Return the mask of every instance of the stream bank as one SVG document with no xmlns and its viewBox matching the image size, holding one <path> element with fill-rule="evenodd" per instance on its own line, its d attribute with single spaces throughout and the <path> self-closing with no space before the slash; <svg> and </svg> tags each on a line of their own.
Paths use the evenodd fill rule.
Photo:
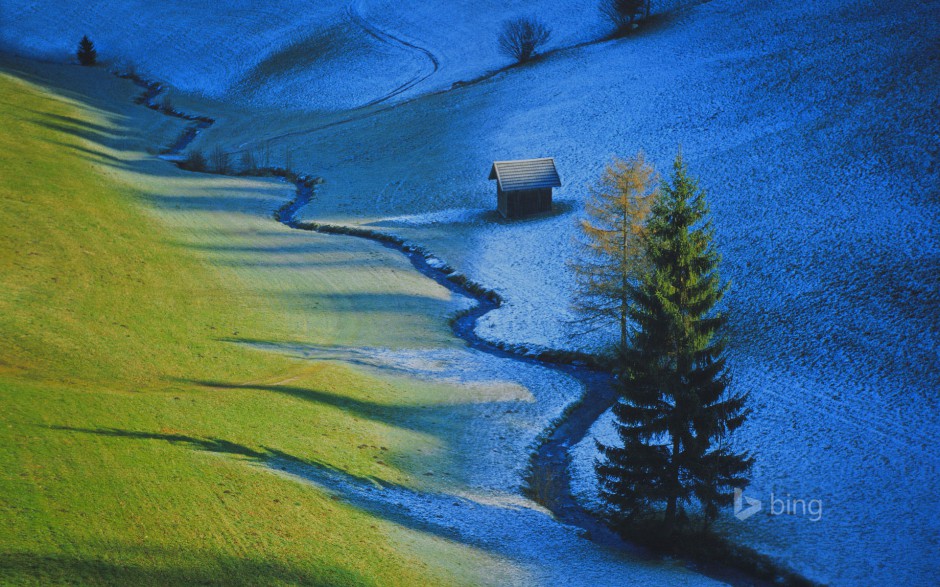
<svg viewBox="0 0 940 587">
<path fill-rule="evenodd" d="M 278 175 L 296 185 L 296 197 L 275 212 L 275 219 L 291 228 L 327 234 L 351 236 L 371 240 L 404 254 L 417 271 L 453 292 L 476 300 L 475 306 L 452 319 L 453 333 L 471 348 L 501 358 L 555 370 L 576 379 L 585 390 L 581 399 L 575 402 L 541 434 L 530 455 L 528 483 L 532 497 L 547 508 L 559 522 L 578 528 L 578 535 L 611 550 L 627 553 L 635 559 L 654 561 L 662 557 L 650 549 L 625 540 L 609 529 L 605 523 L 579 505 L 570 491 L 569 448 L 581 441 L 597 418 L 613 405 L 617 397 L 611 376 L 600 369 L 596 360 L 586 355 L 545 353 L 532 356 L 491 344 L 475 334 L 475 327 L 478 319 L 503 303 L 499 295 L 436 260 L 429 252 L 394 235 L 353 227 L 298 221 L 295 216 L 314 196 L 316 182 L 306 176 L 299 176 L 288 171 L 266 169 L 264 175 Z M 214 123 L 213 119 L 179 112 L 156 101 L 164 87 L 134 75 L 122 75 L 142 88 L 145 92 L 135 101 L 155 111 L 191 122 L 181 134 L 161 155 L 167 159 L 178 163 L 181 155 L 202 131 Z M 711 578 L 737 585 L 769 584 L 753 576 L 720 563 L 700 563 L 683 558 L 683 563 L 688 569 Z"/>
</svg>

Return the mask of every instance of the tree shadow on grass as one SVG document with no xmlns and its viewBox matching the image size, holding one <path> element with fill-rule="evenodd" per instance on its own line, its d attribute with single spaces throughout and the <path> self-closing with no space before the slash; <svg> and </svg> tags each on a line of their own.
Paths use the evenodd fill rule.
<svg viewBox="0 0 940 587">
<path fill-rule="evenodd" d="M 321 255 L 334 252 L 349 253 L 350 249 L 333 239 L 320 239 L 315 241 L 305 238 L 306 234 L 296 235 L 292 242 L 285 244 L 280 242 L 259 244 L 237 244 L 197 243 L 181 241 L 174 243 L 181 248 L 189 249 L 216 255 L 276 255 L 280 256 L 293 255 L 309 255 L 314 254 Z"/>
<path fill-rule="evenodd" d="M 318 462 L 295 460 L 271 450 L 272 457 L 265 465 L 287 476 L 310 484 L 359 509 L 411 529 L 461 543 L 503 557 L 529 568 L 539 567 L 539 584 L 583 584 L 587 576 L 594 576 L 600 584 L 622 584 L 626 572 L 638 584 L 672 584 L 676 580 L 672 561 L 663 561 L 648 551 L 630 546 L 624 548 L 618 538 L 615 547 L 597 547 L 582 539 L 572 539 L 572 528 L 555 520 L 551 513 L 529 500 L 514 494 L 489 491 L 419 491 L 402 485 L 356 476 Z"/>
<path fill-rule="evenodd" d="M 57 147 L 74 151 L 78 156 L 103 163 L 120 168 L 127 168 L 127 162 L 103 151 L 96 151 L 76 144 L 72 144 L 60 141 L 44 139 L 46 142 Z"/>
<path fill-rule="evenodd" d="M 394 404 L 367 400 L 313 388 L 287 385 L 235 384 L 216 381 L 204 381 L 184 380 L 187 383 L 218 390 L 240 390 L 276 393 L 307 402 L 335 408 L 361 419 L 410 430 L 424 434 L 433 434 L 437 431 L 450 430 L 448 423 L 467 420 L 480 410 L 487 408 L 487 404 L 507 404 L 516 400 L 499 400 L 484 402 L 467 402 Z"/>
<path fill-rule="evenodd" d="M 117 123 L 110 125 L 105 125 L 63 114 L 20 107 L 16 109 L 33 115 L 32 121 L 38 124 L 59 132 L 78 135 L 90 140 L 97 140 L 101 138 L 113 138 L 123 130 Z M 109 118 L 125 118 L 118 115 L 113 115 Z"/>
<path fill-rule="evenodd" d="M 159 209 L 170 210 L 175 209 L 200 212 L 214 212 L 241 213 L 264 218 L 263 212 L 281 203 L 279 199 L 254 186 L 248 187 L 226 186 L 213 186 L 209 185 L 205 187 L 216 192 L 208 195 L 155 194 L 150 192 L 143 197 Z M 231 179 L 229 176 L 217 175 L 205 176 L 214 178 Z"/>
<path fill-rule="evenodd" d="M 243 456 L 256 465 L 310 486 L 355 509 L 410 530 L 452 541 L 503 557 L 525 566 L 539 565 L 546 560 L 556 561 L 544 569 L 546 583 L 564 583 L 568 575 L 568 568 L 580 565 L 598 565 L 601 573 L 623 572 L 624 557 L 632 562 L 631 571 L 660 580 L 671 576 L 670 565 L 633 552 L 614 555 L 573 541 L 570 527 L 555 521 L 550 513 L 519 495 L 490 490 L 456 489 L 425 491 L 366 475 L 356 475 L 334 465 L 314 459 L 303 459 L 270 447 L 255 449 L 220 439 L 104 428 L 96 429 L 53 427 L 60 430 L 96 434 L 112 437 L 185 443 L 200 450 Z M 143 569 L 118 565 L 110 567 L 93 560 L 10 555 L 6 560 L 0 555 L 0 579 L 5 571 L 12 576 L 29 576 L 39 568 L 59 569 L 70 577 L 114 577 L 126 584 L 200 584 L 200 575 L 193 569 Z M 251 585 L 280 580 L 290 583 L 316 584 L 320 579 L 280 564 L 232 559 L 219 574 L 207 574 L 209 585 L 214 582 L 231 583 L 228 573 L 239 573 L 238 578 Z M 324 570 L 340 581 L 362 579 L 351 575 L 332 575 L 348 571 L 333 568 Z M 150 560 L 167 560 L 153 556 Z"/>
<path fill-rule="evenodd" d="M 306 341 L 278 341 L 239 337 L 223 337 L 216 340 L 247 346 L 260 350 L 312 361 L 331 361 L 348 364 L 387 376 L 389 374 L 402 375 L 412 379 L 455 385 L 470 383 L 495 385 L 519 385 L 519 380 L 511 370 L 517 365 L 507 358 L 502 364 L 504 369 L 498 370 L 493 367 L 493 360 L 485 353 L 464 347 L 436 348 L 423 347 L 409 348 L 392 348 L 384 346 L 352 346 L 337 344 L 316 344 Z M 405 313 L 408 307 L 406 298 L 411 296 L 394 296 L 397 313 Z M 335 296 L 308 296 L 304 299 L 331 302 Z M 185 381 L 214 388 L 213 382 L 195 381 Z M 462 403 L 456 400 L 459 396 L 453 394 L 451 405 Z M 350 307 L 362 310 L 365 306 L 353 303 Z M 358 299 L 369 300 L 368 294 Z M 507 397 L 507 402 L 516 400 Z"/>
<path fill-rule="evenodd" d="M 114 428 L 87 428 L 63 426 L 49 426 L 48 428 L 55 430 L 85 433 L 111 437 L 147 440 L 161 440 L 173 443 L 186 444 L 203 451 L 243 456 L 258 460 L 262 460 L 268 457 L 267 453 L 257 451 L 246 446 L 215 437 L 203 438 L 180 434 L 150 432 L 126 430 Z"/>
<path fill-rule="evenodd" d="M 86 428 L 62 426 L 48 426 L 50 429 L 119 438 L 166 441 L 175 444 L 184 444 L 201 451 L 240 456 L 269 470 L 287 473 L 296 480 L 307 482 L 360 509 L 410 529 L 433 534 L 450 539 L 464 537 L 453 525 L 425 518 L 421 513 L 402 506 L 403 502 L 433 504 L 436 510 L 441 508 L 458 513 L 462 512 L 460 505 L 473 505 L 470 500 L 448 493 L 424 492 L 367 475 L 356 475 L 338 467 L 319 460 L 299 458 L 278 449 L 263 447 L 259 450 L 218 438 L 201 438 L 184 434 L 160 433 L 109 428 Z M 479 547 L 486 546 L 478 539 L 467 542 Z M 477 504 L 477 508 L 493 507 Z M 372 491 L 382 492 L 376 496 Z M 0 558 L 0 569 L 4 565 Z"/>
<path fill-rule="evenodd" d="M 184 443 L 198 449 L 248 457 L 249 462 L 292 480 L 306 484 L 354 509 L 413 531 L 438 537 L 503 557 L 526 568 L 538 568 L 541 582 L 554 585 L 567 582 L 573 569 L 589 569 L 592 575 L 619 576 L 627 570 L 622 566 L 626 561 L 631 576 L 659 583 L 674 575 L 672 565 L 632 553 L 618 553 L 597 548 L 572 537 L 571 528 L 554 520 L 550 513 L 519 495 L 492 490 L 454 489 L 425 491 L 366 475 L 356 475 L 334 465 L 313 459 L 303 459 L 270 447 L 255 449 L 220 439 L 104 428 L 100 429 L 53 427 L 59 430 L 103 435 L 111 437 Z M 0 557 L 0 579 L 38 576 L 55 583 L 63 579 L 104 578 L 124 584 L 159 584 L 163 585 L 233 583 L 260 584 L 279 581 L 291 584 L 332 584 L 363 580 L 343 569 L 326 568 L 327 580 L 276 562 L 228 559 L 217 562 L 218 568 L 191 567 L 175 568 L 145 568 L 76 557 L 12 554 Z M 174 552 L 162 557 L 158 552 L 147 560 L 172 561 Z M 219 557 L 208 555 L 210 563 Z"/>
<path fill-rule="evenodd" d="M 407 528 L 463 543 L 484 550 L 498 552 L 513 542 L 524 544 L 534 539 L 524 528 L 536 529 L 540 525 L 551 524 L 551 515 L 531 502 L 515 495 L 492 492 L 479 494 L 444 491 L 423 491 L 372 477 L 355 475 L 320 461 L 298 459 L 273 449 L 267 449 L 271 457 L 263 463 L 266 467 L 314 486 L 357 508 Z"/>
</svg>

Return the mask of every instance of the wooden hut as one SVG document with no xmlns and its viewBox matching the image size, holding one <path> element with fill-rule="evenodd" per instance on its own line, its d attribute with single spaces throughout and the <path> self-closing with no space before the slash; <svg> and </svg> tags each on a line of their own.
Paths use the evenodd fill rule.
<svg viewBox="0 0 940 587">
<path fill-rule="evenodd" d="M 552 157 L 536 159 L 494 162 L 488 179 L 497 181 L 497 209 L 504 218 L 516 218 L 539 213 L 550 212 L 552 208 L 552 188 L 562 186 Z"/>
</svg>

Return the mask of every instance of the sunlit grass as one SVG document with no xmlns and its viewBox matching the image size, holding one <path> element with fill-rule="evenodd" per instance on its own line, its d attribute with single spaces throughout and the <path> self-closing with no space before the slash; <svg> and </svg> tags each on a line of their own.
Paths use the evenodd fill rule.
<svg viewBox="0 0 940 587">
<path fill-rule="evenodd" d="M 413 585 L 468 580 L 470 567 L 483 567 L 485 555 L 363 513 L 313 488 L 279 477 L 260 467 L 273 454 L 403 484 L 416 483 L 415 469 L 441 464 L 446 455 L 447 427 L 411 415 L 444 395 L 443 387 L 369 374 L 340 363 L 301 361 L 236 342 L 306 341 L 321 344 L 444 344 L 447 324 L 436 318 L 452 309 L 450 297 L 401 269 L 370 268 L 353 250 L 321 251 L 254 212 L 283 187 L 268 183 L 184 175 L 127 147 L 127 115 L 108 112 L 106 91 L 125 102 L 127 87 L 101 73 L 95 83 L 105 88 L 96 109 L 77 95 L 68 98 L 0 73 L 0 399 L 0 582 L 37 583 L 74 581 L 86 584 L 311 583 L 326 584 L 371 583 Z M 239 193 L 249 208 L 215 212 L 199 203 Z M 389 298 L 407 312 L 387 310 Z"/>
</svg>

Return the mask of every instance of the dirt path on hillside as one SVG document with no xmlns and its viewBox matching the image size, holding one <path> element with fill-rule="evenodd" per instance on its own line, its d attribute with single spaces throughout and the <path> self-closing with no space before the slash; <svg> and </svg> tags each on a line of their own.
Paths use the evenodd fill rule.
<svg viewBox="0 0 940 587">
<path fill-rule="evenodd" d="M 413 52 L 419 53 L 427 64 L 426 68 L 411 79 L 388 93 L 361 106 L 363 109 L 386 101 L 407 91 L 435 74 L 440 66 L 439 59 L 429 50 L 410 41 L 404 39 L 387 30 L 382 29 L 376 26 L 363 17 L 361 7 L 363 0 L 352 0 L 347 9 L 347 16 L 349 20 L 379 42 L 400 47 Z"/>
</svg>

